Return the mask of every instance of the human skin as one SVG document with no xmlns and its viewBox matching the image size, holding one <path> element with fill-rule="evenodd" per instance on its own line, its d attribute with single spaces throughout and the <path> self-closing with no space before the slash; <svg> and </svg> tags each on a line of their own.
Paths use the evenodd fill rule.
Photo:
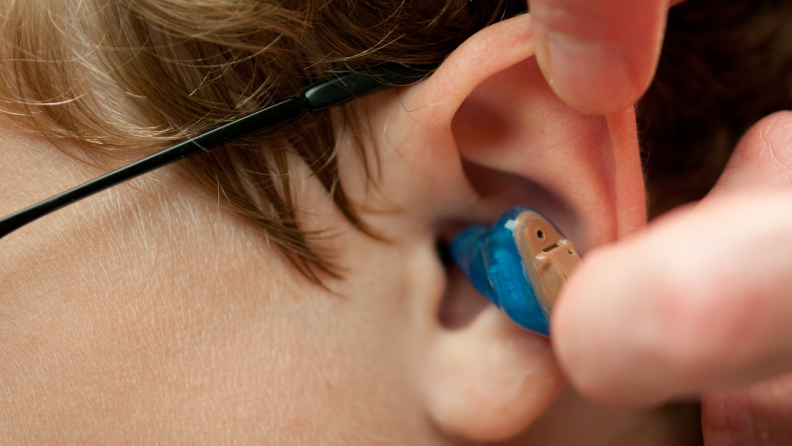
<svg viewBox="0 0 792 446">
<path fill-rule="evenodd" d="M 558 421 L 570 406 L 580 414 L 600 414 L 597 431 L 605 440 L 638 430 L 654 433 L 645 441 L 668 445 L 668 423 L 651 412 L 600 410 L 568 392 L 544 413 L 566 384 L 547 340 L 519 329 L 491 305 L 474 304 L 475 312 L 463 310 L 478 298 L 457 273 L 448 274 L 435 250 L 439 238 L 463 224 L 491 221 L 514 204 L 531 205 L 551 216 L 584 252 L 639 230 L 644 221 L 643 188 L 633 114 L 629 110 L 605 118 L 584 115 L 565 106 L 548 88 L 534 60 L 529 16 L 525 15 L 484 29 L 451 55 L 431 78 L 410 87 L 387 90 L 354 103 L 357 110 L 367 115 L 371 137 L 365 150 L 380 155 L 377 183 L 367 186 L 348 131 L 338 130 L 341 181 L 367 221 L 386 241 L 368 237 L 350 226 L 303 164 L 292 162 L 300 222 L 307 231 L 326 231 L 314 244 L 344 269 L 344 280 L 325 279 L 328 291 L 309 282 L 292 268 L 268 239 L 218 205 L 218 197 L 197 192 L 168 167 L 64 209 L 0 239 L 0 437 L 19 444 L 380 444 L 445 445 L 507 440 L 507 444 L 549 444 L 572 433 L 591 441 L 592 431 L 576 432 Z M 100 170 L 62 154 L 46 139 L 4 128 L 0 153 L 0 214 L 4 215 L 97 175 Z M 440 320 L 439 311 L 463 315 L 453 327 Z"/>
<path fill-rule="evenodd" d="M 537 58 L 545 76 L 555 92 L 562 100 L 575 109 L 592 114 L 612 113 L 634 104 L 647 90 L 656 70 L 663 38 L 668 8 L 684 0 L 528 0 L 534 20 Z"/>
<path fill-rule="evenodd" d="M 789 114 L 776 114 L 761 121 L 743 138 L 717 186 L 700 205 L 679 210 L 658 220 L 644 235 L 590 255 L 565 292 L 553 320 L 556 351 L 565 370 L 579 390 L 601 401 L 631 406 L 650 404 L 703 392 L 703 422 L 707 445 L 787 443 L 792 437 L 792 414 L 786 402 L 792 397 L 788 378 L 776 377 L 792 368 L 789 322 L 789 262 L 784 247 L 792 245 L 787 230 L 790 226 L 789 141 L 792 137 Z M 539 66 L 556 94 L 572 108 L 597 115 L 620 109 L 637 101 L 646 91 L 656 69 L 668 7 L 681 2 L 672 0 L 530 0 Z M 756 255 L 761 246 L 767 255 Z"/>
<path fill-rule="evenodd" d="M 789 229 L 792 224 L 792 144 L 792 112 L 779 112 L 760 121 L 742 138 L 718 183 L 702 202 L 673 212 L 650 225 L 646 232 L 618 244 L 591 253 L 563 292 L 553 320 L 556 352 L 576 387 L 598 400 L 626 406 L 652 405 L 668 399 L 702 394 L 704 432 L 708 445 L 754 444 L 783 444 L 792 439 L 788 402 L 792 392 L 787 374 L 792 366 L 792 334 L 788 328 L 792 310 L 790 271 L 792 267 L 786 247 L 792 245 Z M 585 313 L 595 307 L 602 316 L 595 319 Z"/>
</svg>

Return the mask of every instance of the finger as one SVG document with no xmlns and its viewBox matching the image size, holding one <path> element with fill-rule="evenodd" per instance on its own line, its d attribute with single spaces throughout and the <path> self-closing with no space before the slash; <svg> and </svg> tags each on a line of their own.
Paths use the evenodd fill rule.
<svg viewBox="0 0 792 446">
<path fill-rule="evenodd" d="M 537 58 L 544 74 L 556 94 L 572 107 L 586 113 L 605 114 L 620 110 L 636 102 L 648 87 L 656 69 L 663 37 L 669 0 L 529 0 L 537 48 Z"/>
<path fill-rule="evenodd" d="M 702 396 L 702 425 L 705 444 L 720 446 L 779 445 L 792 443 L 792 375 L 787 375 L 737 390 L 707 393 Z"/>
<path fill-rule="evenodd" d="M 788 444 L 792 438 L 792 373 L 786 375 L 736 390 L 708 392 L 702 395 L 702 424 L 705 441 L 708 445 Z M 740 141 L 718 183 L 709 196 L 714 197 L 736 191 L 759 193 L 763 192 L 792 191 L 792 112 L 778 112 L 765 118 L 750 129 Z"/>
<path fill-rule="evenodd" d="M 742 137 L 718 182 L 708 197 L 712 197 L 734 192 L 741 193 L 750 192 L 754 193 L 792 191 L 792 112 L 784 111 L 769 115 L 757 123 Z"/>
<path fill-rule="evenodd" d="M 792 194 L 707 200 L 693 210 L 687 209 L 663 218 L 645 233 L 623 243 L 591 253 L 571 278 L 561 294 L 552 318 L 554 348 L 561 365 L 573 384 L 586 395 L 610 403 L 632 405 L 649 405 L 677 396 L 715 388 L 746 384 L 792 369 L 792 273 L 792 230 Z"/>
</svg>

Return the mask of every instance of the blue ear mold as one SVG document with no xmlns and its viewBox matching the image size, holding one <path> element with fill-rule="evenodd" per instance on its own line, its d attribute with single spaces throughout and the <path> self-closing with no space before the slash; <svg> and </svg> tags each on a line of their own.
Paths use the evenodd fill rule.
<svg viewBox="0 0 792 446">
<path fill-rule="evenodd" d="M 553 225 L 533 209 L 520 206 L 509 210 L 490 226 L 477 225 L 466 228 L 453 239 L 450 245 L 451 256 L 457 266 L 481 294 L 500 308 L 518 325 L 549 338 L 550 326 L 550 310 L 558 290 L 566 278 L 566 274 L 580 259 L 572 246 Z"/>
</svg>

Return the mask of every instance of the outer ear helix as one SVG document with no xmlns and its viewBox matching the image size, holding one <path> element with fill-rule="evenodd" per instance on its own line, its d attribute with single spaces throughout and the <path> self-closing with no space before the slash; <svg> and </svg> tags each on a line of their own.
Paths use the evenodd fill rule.
<svg viewBox="0 0 792 446">
<path fill-rule="evenodd" d="M 429 113 L 425 121 L 439 128 L 446 128 L 463 101 L 473 90 L 491 76 L 535 55 L 530 16 L 525 14 L 504 20 L 484 28 L 472 36 L 449 55 L 429 78 L 419 84 L 411 93 L 415 97 L 405 100 L 407 109 Z M 498 48 L 497 57 L 493 57 L 493 48 Z M 413 116 L 418 120 L 418 115 Z"/>
<path fill-rule="evenodd" d="M 572 271 L 580 262 L 580 256 L 570 241 L 566 239 L 556 227 L 535 210 L 519 206 L 508 211 L 489 227 L 478 225 L 468 228 L 455 237 L 450 246 L 451 255 L 456 264 L 479 292 L 500 308 L 519 326 L 548 337 L 550 332 L 550 315 L 558 293 Z"/>
</svg>

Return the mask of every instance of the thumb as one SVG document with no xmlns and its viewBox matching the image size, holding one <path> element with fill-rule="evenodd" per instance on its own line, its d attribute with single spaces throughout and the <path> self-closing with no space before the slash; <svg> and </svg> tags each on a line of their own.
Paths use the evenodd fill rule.
<svg viewBox="0 0 792 446">
<path fill-rule="evenodd" d="M 606 114 L 620 110 L 636 102 L 649 86 L 657 65 L 664 32 L 669 0 L 530 0 L 537 59 L 548 82 L 559 97 L 572 107 L 585 113 Z"/>
</svg>

